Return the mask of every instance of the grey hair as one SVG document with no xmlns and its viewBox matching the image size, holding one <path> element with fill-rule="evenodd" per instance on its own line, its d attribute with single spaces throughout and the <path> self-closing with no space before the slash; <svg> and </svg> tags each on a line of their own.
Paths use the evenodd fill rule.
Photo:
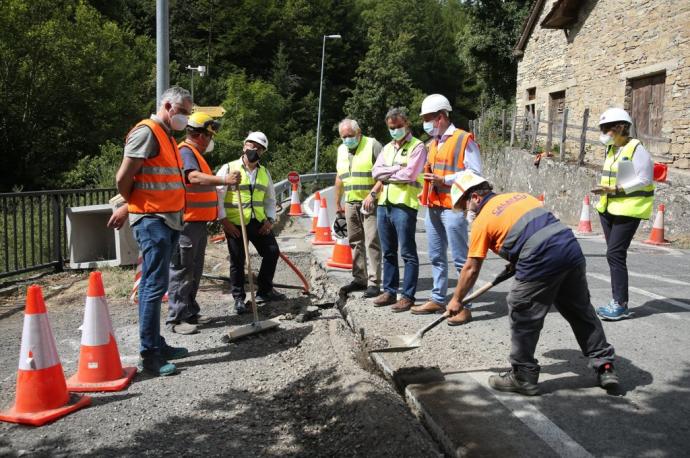
<svg viewBox="0 0 690 458">
<path fill-rule="evenodd" d="M 409 120 L 406 107 L 394 107 L 389 109 L 385 116 L 386 123 L 389 119 L 397 118 L 402 118 L 405 122 Z"/>
<path fill-rule="evenodd" d="M 169 102 L 172 104 L 183 104 L 185 100 L 192 101 L 192 97 L 189 91 L 179 86 L 173 86 L 164 91 L 161 97 L 161 105 L 166 104 L 164 103 Z"/>
<path fill-rule="evenodd" d="M 356 120 L 349 118 L 345 118 L 339 122 L 338 128 L 340 129 L 340 127 L 346 124 L 347 124 L 356 132 L 361 132 L 360 126 Z"/>
</svg>

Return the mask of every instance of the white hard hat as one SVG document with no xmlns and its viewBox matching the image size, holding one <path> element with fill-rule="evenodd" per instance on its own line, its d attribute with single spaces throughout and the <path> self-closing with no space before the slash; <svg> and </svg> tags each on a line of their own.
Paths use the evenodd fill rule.
<svg viewBox="0 0 690 458">
<path fill-rule="evenodd" d="M 600 125 L 616 122 L 626 122 L 632 125 L 632 120 L 629 114 L 624 110 L 620 108 L 610 108 L 605 111 L 601 114 L 599 121 L 599 126 Z"/>
<path fill-rule="evenodd" d="M 431 94 L 424 99 L 421 106 L 421 111 L 420 115 L 424 115 L 437 112 L 443 110 L 450 112 L 452 109 L 450 103 L 446 97 L 440 94 Z"/>
<path fill-rule="evenodd" d="M 266 149 L 268 149 L 268 140 L 266 136 L 263 132 L 257 131 L 255 132 L 250 132 L 244 141 L 251 141 L 256 143 L 262 146 Z"/>
<path fill-rule="evenodd" d="M 461 173 L 455 180 L 451 188 L 451 199 L 453 207 L 464 195 L 467 191 L 473 187 L 488 181 L 486 179 L 476 174 L 470 170 L 468 170 Z"/>
</svg>

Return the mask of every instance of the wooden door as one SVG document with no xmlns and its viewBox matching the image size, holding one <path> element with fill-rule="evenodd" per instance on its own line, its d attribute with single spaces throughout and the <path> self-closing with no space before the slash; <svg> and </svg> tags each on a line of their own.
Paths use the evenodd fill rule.
<svg viewBox="0 0 690 458">
<path fill-rule="evenodd" d="M 636 135 L 642 137 L 646 136 L 661 137 L 663 114 L 663 105 L 665 89 L 665 74 L 650 76 L 631 80 L 632 95 L 631 102 L 632 109 L 631 115 L 635 123 Z"/>
</svg>

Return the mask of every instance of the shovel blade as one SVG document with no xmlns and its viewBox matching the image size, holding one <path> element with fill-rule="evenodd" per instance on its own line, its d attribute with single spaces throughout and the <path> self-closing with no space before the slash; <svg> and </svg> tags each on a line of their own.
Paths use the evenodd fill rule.
<svg viewBox="0 0 690 458">
<path fill-rule="evenodd" d="M 421 338 L 413 334 L 408 335 L 404 335 L 384 337 L 388 344 L 387 346 L 383 345 L 379 348 L 370 349 L 369 352 L 402 352 L 412 350 L 421 346 Z"/>
<path fill-rule="evenodd" d="M 272 320 L 267 320 L 263 321 L 257 321 L 250 324 L 237 327 L 233 329 L 228 332 L 228 336 L 230 341 L 234 341 L 241 338 L 258 333 L 269 330 L 278 326 L 279 326 L 279 322 Z"/>
</svg>

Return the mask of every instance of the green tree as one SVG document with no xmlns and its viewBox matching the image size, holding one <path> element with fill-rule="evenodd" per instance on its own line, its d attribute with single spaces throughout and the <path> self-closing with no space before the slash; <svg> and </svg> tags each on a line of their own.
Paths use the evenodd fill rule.
<svg viewBox="0 0 690 458">
<path fill-rule="evenodd" d="M 109 139 L 121 138 L 149 104 L 153 92 L 152 43 L 147 39 L 121 29 L 114 22 L 105 20 L 94 8 L 78 0 L 56 2 L 48 0 L 25 1 L 7 0 L 0 3 L 0 63 L 0 99 L 3 109 L 0 113 L 1 137 L 5 146 L 2 150 L 3 163 L 13 172 L 4 174 L 0 181 L 0 189 L 8 189 L 19 182 L 26 189 L 61 187 L 60 175 L 71 168 L 79 159 L 98 150 L 98 146 Z"/>
</svg>

